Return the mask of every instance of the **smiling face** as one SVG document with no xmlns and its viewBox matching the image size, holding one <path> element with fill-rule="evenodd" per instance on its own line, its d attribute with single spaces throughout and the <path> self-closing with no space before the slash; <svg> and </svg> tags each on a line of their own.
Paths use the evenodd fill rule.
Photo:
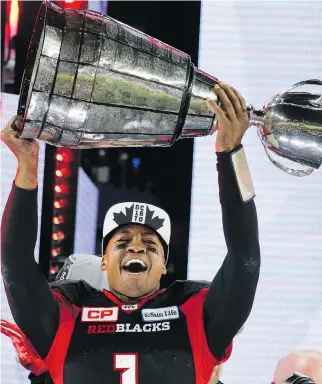
<svg viewBox="0 0 322 384">
<path fill-rule="evenodd" d="M 161 276 L 166 274 L 165 258 L 164 249 L 160 239 L 154 231 L 147 227 L 142 225 L 131 224 L 123 226 L 116 231 L 108 242 L 102 262 L 102 270 L 106 270 L 107 276 L 109 282 L 110 290 L 123 301 L 132 302 L 138 301 L 144 297 L 150 296 L 159 290 Z"/>
</svg>

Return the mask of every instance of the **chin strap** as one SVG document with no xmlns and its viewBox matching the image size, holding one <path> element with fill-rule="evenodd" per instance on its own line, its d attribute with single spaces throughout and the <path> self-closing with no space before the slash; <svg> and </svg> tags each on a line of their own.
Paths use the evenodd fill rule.
<svg viewBox="0 0 322 384">
<path fill-rule="evenodd" d="M 242 146 L 241 146 L 231 153 L 231 159 L 234 170 L 237 183 L 242 201 L 246 203 L 255 197 L 255 192 L 248 165 L 244 149 Z"/>
</svg>

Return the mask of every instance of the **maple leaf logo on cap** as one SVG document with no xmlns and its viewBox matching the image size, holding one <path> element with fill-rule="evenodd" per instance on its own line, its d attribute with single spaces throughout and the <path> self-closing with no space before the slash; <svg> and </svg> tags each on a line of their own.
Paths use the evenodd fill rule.
<svg viewBox="0 0 322 384">
<path fill-rule="evenodd" d="M 114 213 L 114 218 L 113 218 L 116 223 L 116 224 L 120 225 L 132 222 L 132 218 L 134 206 L 134 203 L 130 208 L 126 207 L 126 211 L 125 215 L 122 211 L 119 213 Z"/>
<path fill-rule="evenodd" d="M 152 218 L 154 213 L 155 212 L 151 210 L 147 207 L 146 217 L 145 222 L 145 224 L 156 230 L 156 231 L 162 227 L 164 223 L 164 219 L 160 219 L 157 215 L 155 218 Z"/>
<path fill-rule="evenodd" d="M 133 222 L 132 218 L 133 216 L 134 204 L 130 207 L 126 207 L 125 210 L 125 215 L 122 211 L 118 213 L 114 213 L 114 217 L 113 218 L 115 222 L 118 226 L 129 223 Z M 144 224 L 148 225 L 156 231 L 157 231 L 162 227 L 163 227 L 165 219 L 162 219 L 157 216 L 153 218 L 154 212 L 155 211 L 150 210 L 148 206 L 147 205 L 146 215 Z"/>
<path fill-rule="evenodd" d="M 140 202 L 125 202 L 116 204 L 109 209 L 105 217 L 103 229 L 102 250 L 102 254 L 104 254 L 109 237 L 107 236 L 119 227 L 125 225 L 132 224 L 146 225 L 157 233 L 165 243 L 167 246 L 166 253 L 168 258 L 168 246 L 170 241 L 171 231 L 171 222 L 169 216 L 166 211 L 154 205 Z"/>
</svg>

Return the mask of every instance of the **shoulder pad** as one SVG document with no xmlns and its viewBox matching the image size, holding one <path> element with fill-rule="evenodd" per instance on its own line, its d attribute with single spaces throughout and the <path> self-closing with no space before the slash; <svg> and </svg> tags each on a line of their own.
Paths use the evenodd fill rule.
<svg viewBox="0 0 322 384">
<path fill-rule="evenodd" d="M 191 296 L 205 288 L 209 288 L 210 284 L 210 282 L 204 281 L 182 280 L 178 280 L 171 284 L 168 289 L 171 289 L 172 292 L 179 297 L 182 296 L 186 298 L 186 299 Z"/>
<path fill-rule="evenodd" d="M 200 291 L 201 290 L 209 287 L 211 283 L 207 281 L 201 280 L 203 281 L 193 280 L 185 280 L 187 281 L 183 281 L 184 286 L 184 290 L 185 294 L 193 294 Z"/>
<path fill-rule="evenodd" d="M 80 298 L 97 296 L 101 292 L 96 289 L 83 280 L 60 280 L 62 281 L 57 281 L 50 283 L 51 289 L 59 293 L 72 303 L 78 305 L 78 299 Z"/>
</svg>

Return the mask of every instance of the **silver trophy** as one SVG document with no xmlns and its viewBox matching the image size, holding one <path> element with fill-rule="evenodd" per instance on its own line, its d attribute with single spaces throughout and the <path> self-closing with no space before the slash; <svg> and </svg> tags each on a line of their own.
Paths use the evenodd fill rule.
<svg viewBox="0 0 322 384">
<path fill-rule="evenodd" d="M 265 104 L 262 111 L 255 111 L 253 107 L 249 107 L 250 115 L 250 125 L 258 126 L 258 134 L 268 156 L 274 165 L 286 172 L 295 176 L 304 176 L 312 173 L 314 169 L 318 169 L 322 162 L 322 80 L 308 80 L 297 83 L 283 93 L 275 96 Z"/>
<path fill-rule="evenodd" d="M 40 8 L 30 45 L 19 101 L 18 114 L 24 117 L 19 136 L 25 139 L 36 138 L 56 146 L 65 146 L 79 149 L 124 146 L 170 146 L 178 139 L 212 135 L 216 126 L 216 118 L 208 109 L 205 102 L 206 97 L 218 101 L 212 87 L 219 80 L 194 67 L 189 55 L 109 17 L 95 12 L 84 10 L 62 9 L 50 2 L 44 2 Z M 322 161 L 322 81 L 311 80 L 300 84 L 315 84 L 319 89 L 313 92 L 301 91 L 293 88 L 275 97 L 265 105 L 261 112 L 249 107 L 250 123 L 257 126 L 262 143 L 274 164 L 292 174 L 304 175 L 319 167 Z M 280 163 L 279 157 L 299 165 L 299 169 L 293 169 Z"/>
</svg>

